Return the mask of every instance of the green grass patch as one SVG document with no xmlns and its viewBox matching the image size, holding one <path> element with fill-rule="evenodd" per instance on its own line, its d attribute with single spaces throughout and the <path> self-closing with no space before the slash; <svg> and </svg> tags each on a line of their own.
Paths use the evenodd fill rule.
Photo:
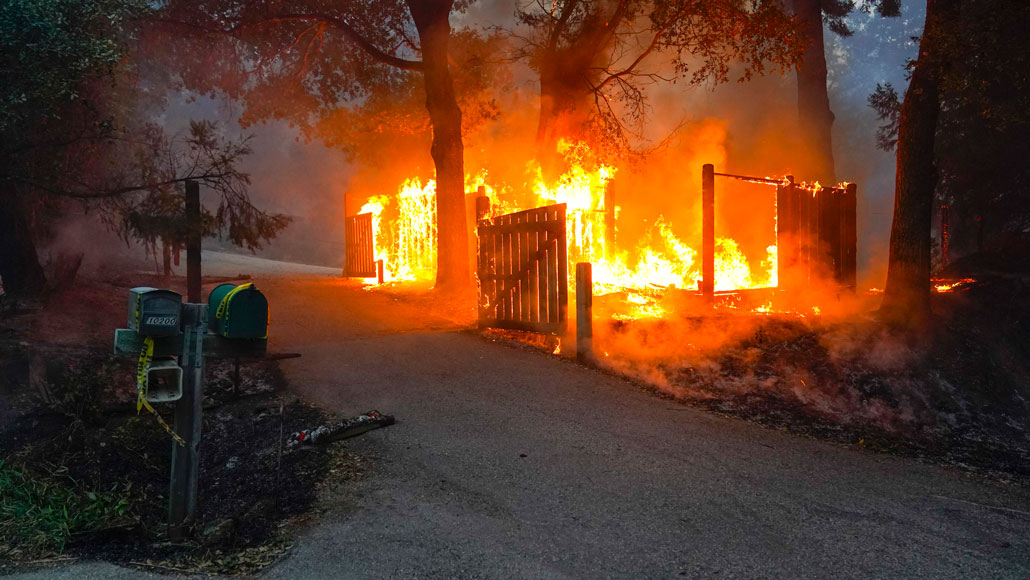
<svg viewBox="0 0 1030 580">
<path fill-rule="evenodd" d="M 129 497 L 130 486 L 113 486 L 105 491 L 89 490 L 72 478 L 59 472 L 46 474 L 31 473 L 22 467 L 0 460 L 0 557 L 15 560 L 38 558 L 61 553 L 70 539 L 74 536 L 132 524 L 138 520 Z"/>
</svg>

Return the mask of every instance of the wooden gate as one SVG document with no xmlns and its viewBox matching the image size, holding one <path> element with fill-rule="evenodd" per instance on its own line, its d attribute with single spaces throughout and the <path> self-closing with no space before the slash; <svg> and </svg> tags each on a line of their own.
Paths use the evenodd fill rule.
<svg viewBox="0 0 1030 580">
<path fill-rule="evenodd" d="M 365 213 L 351 217 L 347 217 L 345 224 L 346 248 L 346 260 L 344 270 L 344 277 L 353 277 L 372 278 L 377 276 L 374 252 L 374 246 L 372 213 Z"/>
<path fill-rule="evenodd" d="M 477 272 L 480 284 L 479 307 L 479 327 L 495 327 L 558 334 L 563 334 L 567 328 L 568 284 L 566 233 L 566 204 L 559 204 L 519 212 L 479 221 L 478 228 L 479 246 Z"/>
</svg>

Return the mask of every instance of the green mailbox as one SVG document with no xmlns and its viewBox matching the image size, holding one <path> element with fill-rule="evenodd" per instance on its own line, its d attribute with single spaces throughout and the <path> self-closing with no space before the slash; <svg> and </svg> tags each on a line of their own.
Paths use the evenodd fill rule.
<svg viewBox="0 0 1030 580">
<path fill-rule="evenodd" d="M 208 306 L 208 316 L 211 329 L 222 337 L 233 339 L 266 339 L 269 318 L 267 298 L 251 283 L 238 286 L 223 284 L 215 287 L 209 295 Z"/>
<path fill-rule="evenodd" d="M 182 296 L 170 290 L 147 287 L 137 287 L 130 290 L 130 298 L 128 304 L 128 322 L 129 328 L 138 332 L 141 336 L 158 337 L 177 336 L 180 331 L 180 315 L 182 307 Z"/>
</svg>

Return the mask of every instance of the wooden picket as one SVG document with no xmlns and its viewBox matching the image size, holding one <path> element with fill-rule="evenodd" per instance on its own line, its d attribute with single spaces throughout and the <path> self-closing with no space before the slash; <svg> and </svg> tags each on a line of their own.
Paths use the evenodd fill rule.
<svg viewBox="0 0 1030 580">
<path fill-rule="evenodd" d="M 566 230 L 566 204 L 558 204 L 480 220 L 477 229 L 479 241 L 477 272 L 480 284 L 479 326 L 523 330 L 564 335 L 567 325 L 568 289 Z"/>
</svg>

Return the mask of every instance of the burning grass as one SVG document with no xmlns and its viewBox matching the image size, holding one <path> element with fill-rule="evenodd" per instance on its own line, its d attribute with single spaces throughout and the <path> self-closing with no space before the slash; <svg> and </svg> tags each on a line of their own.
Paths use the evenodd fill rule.
<svg viewBox="0 0 1030 580">
<path fill-rule="evenodd" d="M 998 281 L 935 297 L 935 325 L 919 336 L 899 334 L 869 316 L 755 316 L 737 312 L 659 320 L 620 321 L 595 327 L 595 346 L 601 367 L 645 382 L 659 392 L 702 407 L 851 444 L 876 442 L 881 447 L 937 456 L 970 468 L 999 471 L 1030 480 L 1030 336 L 1025 335 L 1030 313 L 1024 306 L 1030 292 L 1018 282 Z M 1021 296 L 1002 309 L 992 308 L 1000 294 Z"/>
</svg>

